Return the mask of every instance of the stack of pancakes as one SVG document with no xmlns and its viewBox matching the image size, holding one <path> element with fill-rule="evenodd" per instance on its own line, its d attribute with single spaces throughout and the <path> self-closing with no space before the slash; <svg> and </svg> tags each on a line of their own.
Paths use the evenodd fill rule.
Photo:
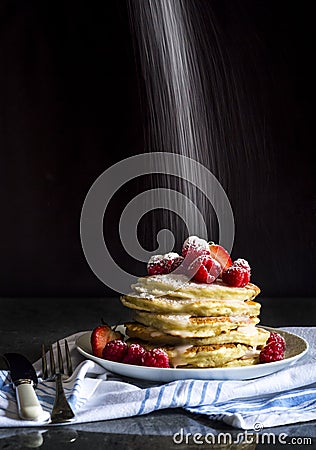
<svg viewBox="0 0 316 450">
<path fill-rule="evenodd" d="M 228 367 L 250 365 L 258 362 L 258 355 L 269 337 L 269 332 L 257 327 L 259 320 L 260 304 L 253 301 L 260 291 L 258 287 L 251 283 L 242 288 L 228 286 L 219 279 L 211 284 L 193 282 L 183 275 L 167 274 L 169 275 L 155 275 L 139 278 L 137 283 L 132 286 L 133 292 L 120 298 L 123 304 L 134 311 L 134 321 L 125 324 L 127 333 L 130 342 L 137 342 L 147 349 L 162 347 L 168 354 L 171 367 Z"/>
</svg>

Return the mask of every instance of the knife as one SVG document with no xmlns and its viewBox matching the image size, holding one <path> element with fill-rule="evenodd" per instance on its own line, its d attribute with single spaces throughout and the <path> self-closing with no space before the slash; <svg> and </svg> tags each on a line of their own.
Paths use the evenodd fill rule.
<svg viewBox="0 0 316 450">
<path fill-rule="evenodd" d="M 34 389 L 37 384 L 37 376 L 33 366 L 23 355 L 16 353 L 5 353 L 4 358 L 8 365 L 11 372 L 11 378 L 16 389 L 16 395 L 17 399 L 19 416 L 25 420 L 36 420 L 43 414 L 43 410 L 39 402 Z"/>
</svg>

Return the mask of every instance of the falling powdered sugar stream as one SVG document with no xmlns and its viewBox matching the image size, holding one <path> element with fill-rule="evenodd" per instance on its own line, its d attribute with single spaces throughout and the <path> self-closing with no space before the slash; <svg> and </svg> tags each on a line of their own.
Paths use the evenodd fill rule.
<svg viewBox="0 0 316 450">
<path fill-rule="evenodd" d="M 233 71 L 229 56 L 223 48 L 217 24 L 211 9 L 205 17 L 199 9 L 202 3 L 183 0 L 129 0 L 132 29 L 136 37 L 146 94 L 147 111 L 146 144 L 146 151 L 157 152 L 174 152 L 191 158 L 211 170 L 225 188 L 230 185 L 231 173 L 238 171 L 238 159 L 240 158 L 251 167 L 254 151 L 260 139 L 251 117 L 251 104 L 247 104 L 245 90 L 240 81 L 241 77 Z M 163 184 L 166 188 L 175 189 L 181 192 L 197 205 L 205 220 L 209 235 L 204 237 L 200 224 L 200 217 L 193 211 L 187 208 L 182 214 L 194 223 L 195 234 L 205 238 L 209 237 L 214 240 L 218 239 L 216 220 L 212 206 L 187 180 L 191 168 L 184 164 L 179 167 L 179 177 L 175 179 L 162 175 L 152 178 L 153 188 Z M 180 240 L 184 239 L 186 231 L 179 224 L 179 220 L 174 214 L 166 212 L 158 214 L 159 227 L 175 230 Z M 202 185 L 201 174 L 197 171 L 194 175 L 197 186 Z M 150 209 L 150 196 L 147 196 L 148 210 Z M 149 167 L 149 173 L 153 172 L 154 167 Z M 148 238 L 152 231 L 148 226 Z M 166 252 L 171 250 L 166 243 Z"/>
<path fill-rule="evenodd" d="M 142 66 L 144 73 L 148 99 L 149 115 L 149 150 L 154 151 L 170 151 L 187 156 L 204 163 L 206 167 L 210 166 L 208 159 L 206 127 L 206 113 L 203 98 L 203 89 L 194 48 L 188 38 L 190 23 L 181 2 L 155 1 L 147 2 L 132 2 L 133 22 L 139 41 Z M 190 183 L 186 182 L 188 166 L 183 164 L 179 169 L 180 178 L 176 180 L 176 188 L 196 204 L 196 191 Z M 186 210 L 183 215 L 192 219 L 197 236 L 202 234 L 198 215 L 193 215 L 192 210 Z M 171 214 L 165 214 L 167 228 L 175 229 Z M 202 197 L 199 202 L 199 209 L 205 212 L 206 202 Z M 165 177 L 164 181 L 167 188 L 172 188 L 173 184 L 169 177 Z M 197 171 L 196 180 L 199 186 L 199 175 Z"/>
</svg>

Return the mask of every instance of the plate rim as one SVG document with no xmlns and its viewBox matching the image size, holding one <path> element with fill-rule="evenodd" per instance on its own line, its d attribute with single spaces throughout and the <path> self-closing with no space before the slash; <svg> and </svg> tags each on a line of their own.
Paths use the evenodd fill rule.
<svg viewBox="0 0 316 450">
<path fill-rule="evenodd" d="M 260 367 L 276 367 L 281 366 L 285 363 L 290 364 L 298 359 L 302 358 L 309 351 L 309 344 L 304 338 L 294 333 L 284 330 L 281 328 L 275 328 L 261 325 L 263 326 L 257 326 L 271 332 L 280 332 L 293 336 L 302 341 L 306 348 L 301 352 L 288 358 L 273 362 L 242 366 L 230 367 L 204 367 L 196 368 L 192 367 L 188 368 L 184 367 L 176 368 L 170 367 L 168 368 L 152 367 L 143 366 L 113 361 L 108 361 L 113 367 L 130 367 L 134 369 L 138 367 L 145 371 L 160 371 L 162 370 L 167 373 L 179 373 L 179 371 L 210 371 L 215 374 L 224 371 L 230 373 L 232 373 L 238 369 L 238 372 L 255 371 Z M 97 360 L 106 361 L 108 360 L 97 357 L 87 351 L 78 344 L 78 342 L 89 334 L 91 337 L 92 330 L 83 332 L 75 341 L 75 345 L 78 351 L 85 356 L 91 357 Z M 116 327 L 119 330 L 125 328 L 123 324 Z"/>
</svg>

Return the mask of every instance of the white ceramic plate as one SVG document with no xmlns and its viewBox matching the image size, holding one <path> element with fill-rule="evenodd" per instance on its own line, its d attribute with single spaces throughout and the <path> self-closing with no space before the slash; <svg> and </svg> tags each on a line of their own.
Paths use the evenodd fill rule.
<svg viewBox="0 0 316 450">
<path fill-rule="evenodd" d="M 238 367 L 222 368 L 160 368 L 139 366 L 116 362 L 111 361 L 96 357 L 92 353 L 90 341 L 91 332 L 87 332 L 79 337 L 76 342 L 76 346 L 79 352 L 87 358 L 96 362 L 106 369 L 116 374 L 128 377 L 158 382 L 168 382 L 183 379 L 216 380 L 243 380 L 262 377 L 278 371 L 290 366 L 307 353 L 308 349 L 308 343 L 302 338 L 294 334 L 284 331 L 267 327 L 262 327 L 269 331 L 273 331 L 279 333 L 285 338 L 287 346 L 284 360 L 269 363 Z M 118 330 L 124 333 L 125 329 L 123 326 Z"/>
</svg>

